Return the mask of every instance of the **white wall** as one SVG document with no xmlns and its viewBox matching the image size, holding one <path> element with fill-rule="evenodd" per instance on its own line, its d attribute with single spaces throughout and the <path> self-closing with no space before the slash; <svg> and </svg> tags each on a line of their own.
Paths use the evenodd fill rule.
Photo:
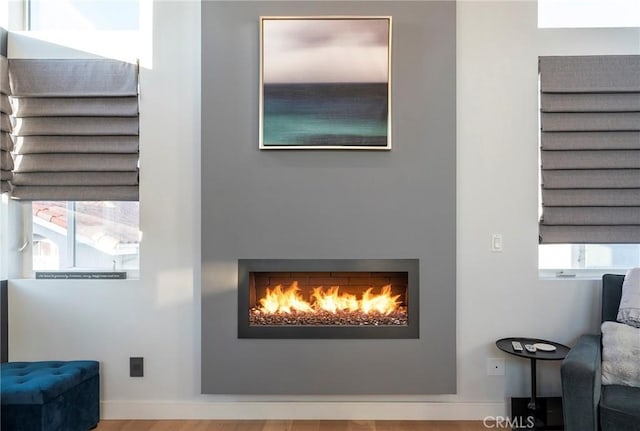
<svg viewBox="0 0 640 431">
<path fill-rule="evenodd" d="M 193 1 L 156 1 L 154 5 L 153 55 L 142 54 L 140 117 L 141 141 L 141 229 L 143 233 L 140 280 L 56 283 L 28 280 L 11 280 L 10 285 L 10 360 L 28 360 L 93 358 L 101 361 L 102 399 L 107 402 L 115 400 L 187 400 L 199 394 L 199 284 L 196 280 L 199 260 L 200 94 L 200 3 Z M 46 44 L 31 40 L 23 34 L 12 34 L 9 55 L 15 57 L 25 56 Z M 145 378 L 139 379 L 128 378 L 129 356 L 145 356 Z M 48 49 L 56 56 L 83 56 L 78 51 L 52 46 Z"/>
<path fill-rule="evenodd" d="M 573 344 L 580 333 L 598 332 L 600 283 L 596 281 L 573 281 L 539 280 L 537 273 L 538 127 L 537 56 L 543 55 L 620 54 L 640 54 L 640 29 L 578 29 L 564 30 L 536 28 L 537 6 L 534 1 L 494 2 L 458 2 L 458 213 L 459 243 L 458 278 L 459 366 L 460 396 L 464 399 L 500 399 L 506 394 L 524 396 L 529 392 L 529 370 L 527 361 L 497 353 L 492 341 L 505 336 L 524 336 L 545 338 L 568 344 Z M 543 395 L 560 394 L 559 362 L 541 363 L 538 369 L 540 390 Z M 485 360 L 486 356 L 507 357 L 507 378 L 485 377 Z M 502 233 L 504 238 L 504 253 L 490 253 L 491 233 Z"/>
<path fill-rule="evenodd" d="M 199 267 L 200 21 L 200 4 L 194 1 L 154 1 L 153 67 L 141 71 L 141 227 L 143 232 L 141 280 L 121 282 L 63 283 L 50 281 L 14 280 L 10 281 L 10 360 L 28 360 L 93 358 L 101 361 L 103 417 L 264 418 L 273 417 L 334 418 L 465 419 L 505 413 L 506 396 L 527 396 L 529 373 L 527 361 L 507 357 L 495 349 L 494 340 L 513 335 L 543 337 L 570 344 L 583 332 L 597 332 L 599 283 L 595 281 L 539 281 L 537 273 L 537 55 L 563 54 L 640 53 L 639 29 L 536 30 L 536 2 L 459 2 L 458 11 L 458 395 L 425 397 L 268 397 L 204 396 L 199 394 L 200 322 Z M 544 363 L 538 368 L 541 395 L 560 393 L 558 363 Z M 486 377 L 486 357 L 504 357 L 507 361 L 506 377 Z M 128 357 L 145 356 L 145 378 L 128 378 Z M 503 233 L 504 253 L 490 253 L 490 234 Z"/>
</svg>

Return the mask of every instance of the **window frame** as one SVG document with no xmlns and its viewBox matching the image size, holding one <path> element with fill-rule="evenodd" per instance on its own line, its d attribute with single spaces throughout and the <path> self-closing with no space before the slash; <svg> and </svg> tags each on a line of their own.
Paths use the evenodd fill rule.
<svg viewBox="0 0 640 431">
<path fill-rule="evenodd" d="M 608 268 L 597 267 L 569 268 L 571 267 L 551 268 L 541 268 L 539 258 L 541 251 L 540 247 L 544 247 L 546 244 L 538 244 L 538 270 L 540 279 L 547 279 L 568 280 L 572 279 L 595 280 L 601 279 L 603 274 L 617 274 L 624 275 L 629 268 L 606 267 Z M 572 255 L 584 256 L 586 252 L 585 248 L 588 246 L 603 245 L 624 246 L 629 244 L 622 245 L 618 244 L 565 244 L 572 246 Z M 580 257 L 572 260 L 580 261 Z M 640 248 L 640 244 L 636 245 Z"/>
<path fill-rule="evenodd" d="M 14 262 L 19 263 L 19 269 L 8 274 L 8 278 L 29 279 L 35 279 L 35 273 L 40 271 L 55 272 L 126 272 L 128 280 L 139 280 L 140 276 L 142 263 L 140 258 L 142 254 L 140 244 L 138 254 L 139 260 L 138 269 L 121 269 L 89 268 L 76 266 L 77 239 L 75 229 L 72 235 L 67 234 L 67 258 L 74 264 L 69 268 L 64 268 L 57 270 L 35 270 L 33 266 L 33 218 L 32 203 L 28 201 L 15 201 L 9 198 L 7 202 L 2 202 L 4 208 L 9 215 L 7 222 L 11 228 L 7 229 L 16 235 L 6 235 L 6 243 L 19 243 L 17 250 L 12 256 L 6 259 L 0 259 L 0 265 L 5 266 Z M 7 30 L 17 32 L 32 33 L 38 35 L 54 35 L 54 43 L 58 42 L 55 35 L 62 35 L 63 40 L 72 39 L 79 34 L 84 33 L 90 35 L 90 39 L 96 42 L 100 47 L 118 45 L 127 51 L 112 57 L 126 61 L 137 60 L 141 55 L 132 53 L 131 46 L 136 46 L 141 49 L 143 29 L 148 26 L 152 15 L 152 2 L 148 0 L 137 0 L 139 5 L 139 26 L 137 30 L 73 30 L 69 32 L 63 32 L 56 30 L 31 30 L 32 0 L 24 0 L 16 2 L 9 2 Z M 141 39 L 132 44 L 131 38 L 134 34 Z M 95 52 L 96 56 L 106 56 L 101 52 Z M 141 233 L 140 219 L 138 217 L 138 229 Z M 76 201 L 66 201 L 75 206 Z M 143 243 L 141 235 L 139 244 Z"/>
<path fill-rule="evenodd" d="M 609 270 L 581 269 L 553 270 L 551 269 L 539 269 L 539 280 L 556 280 L 560 281 L 567 280 L 601 280 L 604 274 L 612 274 L 625 275 L 627 270 L 613 269 Z"/>
<path fill-rule="evenodd" d="M 139 279 L 141 263 L 140 259 L 141 253 L 140 248 L 141 240 L 138 244 L 138 267 L 134 269 L 116 268 L 85 267 L 77 265 L 77 251 L 78 241 L 76 229 L 75 208 L 78 201 L 66 201 L 68 214 L 73 214 L 72 219 L 71 235 L 67 227 L 66 238 L 66 250 L 60 250 L 60 257 L 64 255 L 64 261 L 72 265 L 53 270 L 43 269 L 35 269 L 33 259 L 35 241 L 33 240 L 34 230 L 33 206 L 31 201 L 19 202 L 22 207 L 21 217 L 22 231 L 22 238 L 24 238 L 24 244 L 19 251 L 21 255 L 23 272 L 21 278 L 35 279 L 35 272 L 90 272 L 101 273 L 124 272 L 127 274 L 127 279 Z M 140 230 L 140 220 L 138 217 L 138 230 Z"/>
<path fill-rule="evenodd" d="M 537 243 L 537 264 L 539 279 L 544 280 L 569 280 L 573 279 L 582 280 L 600 280 L 604 274 L 619 274 L 624 275 L 628 269 L 611 267 L 606 268 L 600 267 L 592 267 L 574 268 L 570 267 L 556 268 L 540 268 L 540 254 L 544 246 L 549 244 L 541 244 Z M 538 133 L 537 137 L 538 149 L 538 221 L 542 215 L 542 160 L 541 156 L 542 152 L 542 113 L 540 72 L 537 76 L 538 114 Z M 577 252 L 583 256 L 586 252 L 585 248 L 588 246 L 603 245 L 610 245 L 614 246 L 622 244 L 586 244 L 565 244 L 575 247 L 579 247 L 583 250 Z M 572 254 L 576 253 L 574 248 Z M 636 245 L 640 248 L 640 244 Z"/>
</svg>

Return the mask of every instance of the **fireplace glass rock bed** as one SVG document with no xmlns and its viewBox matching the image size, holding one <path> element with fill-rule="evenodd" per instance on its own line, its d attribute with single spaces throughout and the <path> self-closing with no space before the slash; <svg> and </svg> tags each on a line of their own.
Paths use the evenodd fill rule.
<svg viewBox="0 0 640 431">
<path fill-rule="evenodd" d="M 418 338 L 418 261 L 414 259 L 393 259 L 389 260 L 239 260 L 238 338 Z"/>
</svg>

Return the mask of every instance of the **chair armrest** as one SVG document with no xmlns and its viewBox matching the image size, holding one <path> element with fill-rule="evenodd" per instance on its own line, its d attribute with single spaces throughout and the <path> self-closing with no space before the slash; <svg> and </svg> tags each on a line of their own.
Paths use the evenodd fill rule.
<svg viewBox="0 0 640 431">
<path fill-rule="evenodd" d="M 563 361 L 561 367 L 561 377 L 562 381 L 564 425 L 566 431 L 598 431 L 598 407 L 601 389 L 601 341 L 599 335 L 584 335 L 578 341 L 576 346 L 572 348 Z"/>
</svg>

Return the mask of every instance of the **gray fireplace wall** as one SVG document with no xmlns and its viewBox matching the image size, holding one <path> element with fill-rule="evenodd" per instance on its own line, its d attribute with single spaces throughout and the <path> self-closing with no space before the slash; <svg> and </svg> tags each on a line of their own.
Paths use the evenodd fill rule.
<svg viewBox="0 0 640 431">
<path fill-rule="evenodd" d="M 207 1 L 202 5 L 202 393 L 218 394 L 442 394 L 456 391 L 456 2 L 444 1 L 333 2 Z M 392 151 L 258 150 L 259 16 L 310 16 L 314 15 L 393 16 L 391 104 L 393 147 Z M 415 258 L 420 260 L 420 338 L 412 339 L 315 340 L 311 339 L 237 339 L 237 259 L 299 259 L 366 259 Z"/>
</svg>

